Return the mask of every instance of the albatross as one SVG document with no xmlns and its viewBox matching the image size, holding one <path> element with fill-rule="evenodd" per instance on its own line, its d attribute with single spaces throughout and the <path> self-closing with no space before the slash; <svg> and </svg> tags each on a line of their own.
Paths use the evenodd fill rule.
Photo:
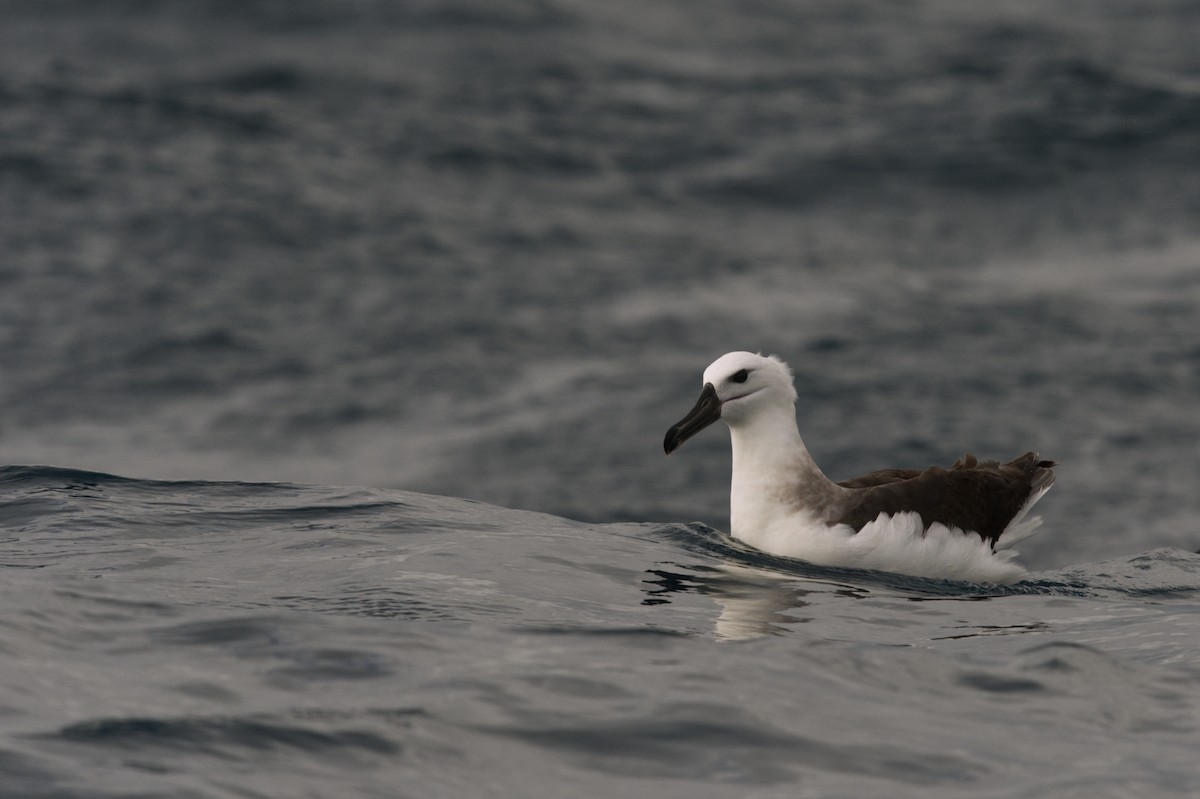
<svg viewBox="0 0 1200 799">
<path fill-rule="evenodd" d="M 730 427 L 732 448 L 732 474 L 730 498 L 731 535 L 759 550 L 820 565 L 879 570 L 916 576 L 994 583 L 1013 583 L 1026 574 L 1011 546 L 1035 532 L 1042 520 L 1026 514 L 1054 483 L 1053 462 L 1029 451 L 1004 464 L 966 454 L 948 468 L 886 469 L 841 482 L 831 481 L 814 462 L 798 431 L 794 407 L 797 396 L 791 369 L 777 357 L 733 351 L 715 360 L 703 373 L 703 389 L 693 409 L 665 434 L 664 449 L 668 456 L 684 442 L 720 418 Z"/>
</svg>

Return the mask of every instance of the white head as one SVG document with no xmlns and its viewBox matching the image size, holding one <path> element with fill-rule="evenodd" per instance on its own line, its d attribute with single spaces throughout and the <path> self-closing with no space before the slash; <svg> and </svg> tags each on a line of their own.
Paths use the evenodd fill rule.
<svg viewBox="0 0 1200 799">
<path fill-rule="evenodd" d="M 717 359 L 705 371 L 703 377 L 704 388 L 696 404 L 687 416 L 669 430 L 664 441 L 664 450 L 669 454 L 686 440 L 720 418 L 733 427 L 753 417 L 768 407 L 782 407 L 790 410 L 796 399 L 792 372 L 786 364 L 776 357 L 741 351 L 729 353 Z"/>
</svg>

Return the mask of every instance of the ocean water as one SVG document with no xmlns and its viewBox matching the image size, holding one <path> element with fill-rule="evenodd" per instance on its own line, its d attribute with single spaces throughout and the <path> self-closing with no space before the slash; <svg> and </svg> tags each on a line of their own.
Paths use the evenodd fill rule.
<svg viewBox="0 0 1200 799">
<path fill-rule="evenodd" d="M 202 0 L 0 1 L 0 465 L 0 530 L 6 633 L 0 641 L 0 794 L 16 796 L 967 796 L 1195 796 L 1200 494 L 1200 5 L 1172 0 L 950 2 L 451 0 Z M 1060 463 L 1056 486 L 1039 505 L 1044 531 L 1020 546 L 1030 579 L 1005 590 L 814 568 L 753 553 L 727 538 L 728 441 L 718 426 L 664 459 L 661 436 L 693 404 L 705 364 L 734 348 L 777 353 L 796 369 L 800 432 L 830 477 L 1037 450 Z"/>
<path fill-rule="evenodd" d="M 1117 560 L 1042 573 L 1005 589 L 811 566 L 755 553 L 705 525 L 645 523 L 590 524 L 452 498 L 394 490 L 225 482 L 162 482 L 51 468 L 0 469 L 0 521 L 5 526 L 1 786 L 4 796 L 722 796 L 1194 796 L 1198 787 L 1195 746 L 1200 695 L 1200 555 L 1162 547 Z"/>
</svg>

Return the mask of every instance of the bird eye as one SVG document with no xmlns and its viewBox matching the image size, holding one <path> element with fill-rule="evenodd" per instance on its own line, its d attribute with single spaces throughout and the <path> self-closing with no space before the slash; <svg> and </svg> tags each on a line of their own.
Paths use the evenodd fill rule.
<svg viewBox="0 0 1200 799">
<path fill-rule="evenodd" d="M 732 375 L 730 379 L 732 382 L 739 383 L 745 383 L 748 378 L 749 372 L 747 369 L 742 369 Z"/>
</svg>

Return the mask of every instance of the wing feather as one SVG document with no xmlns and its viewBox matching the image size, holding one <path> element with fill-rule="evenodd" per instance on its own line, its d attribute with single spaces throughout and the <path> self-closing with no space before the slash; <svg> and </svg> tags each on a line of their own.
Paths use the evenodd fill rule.
<svg viewBox="0 0 1200 799">
<path fill-rule="evenodd" d="M 934 522 L 977 534 L 993 546 L 1014 519 L 1028 509 L 1030 498 L 1040 496 L 1053 482 L 1055 461 L 1041 460 L 1035 452 L 1028 452 L 1005 464 L 994 461 L 981 461 L 969 453 L 958 459 L 950 468 L 932 467 L 922 471 L 905 469 L 880 470 L 838 484 L 856 490 L 857 495 L 837 521 L 850 526 L 857 531 L 883 513 L 890 515 L 913 510 L 920 515 L 927 530 Z"/>
</svg>

